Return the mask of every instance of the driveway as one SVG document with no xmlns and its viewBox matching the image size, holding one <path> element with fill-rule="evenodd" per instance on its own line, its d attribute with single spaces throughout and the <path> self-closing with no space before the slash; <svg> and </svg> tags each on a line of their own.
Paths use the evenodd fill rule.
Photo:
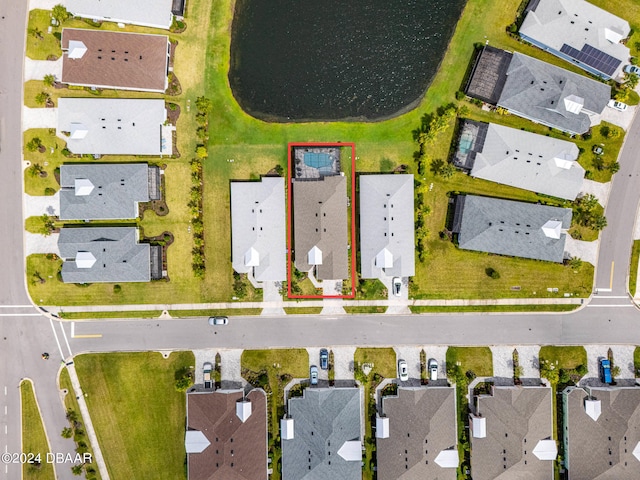
<svg viewBox="0 0 640 480">
<path fill-rule="evenodd" d="M 204 382 L 203 366 L 205 362 L 209 362 L 215 368 L 215 358 L 217 353 L 217 349 L 198 349 L 193 351 L 195 358 L 195 367 L 194 384 L 199 385 L 203 384 Z"/>
<path fill-rule="evenodd" d="M 335 348 L 326 347 L 333 353 L 334 363 L 334 376 L 336 380 L 354 380 L 354 358 L 356 347 L 350 347 L 346 346 L 344 347 L 333 347 Z"/>
<path fill-rule="evenodd" d="M 318 373 L 319 380 L 324 381 L 328 381 L 328 370 L 324 370 L 320 368 L 320 361 L 319 356 L 320 348 L 310 347 L 306 349 L 308 353 L 309 357 L 309 366 L 314 365 L 318 367 Z"/>
<path fill-rule="evenodd" d="M 52 196 L 31 196 L 27 194 L 24 194 L 24 217 L 27 218 L 33 216 L 40 216 L 46 213 L 48 216 L 58 216 L 60 211 L 60 206 L 59 191 Z"/>
<path fill-rule="evenodd" d="M 519 345 L 515 347 L 518 351 L 519 363 L 523 370 L 523 374 L 522 378 L 533 378 L 538 379 L 540 378 L 539 363 L 539 356 L 540 346 L 530 345 Z"/>
<path fill-rule="evenodd" d="M 396 366 L 400 359 L 406 360 L 408 370 L 409 380 L 405 382 L 401 382 L 398 378 L 398 385 L 403 386 L 416 386 L 420 385 L 421 374 L 420 355 L 422 348 L 414 346 L 403 346 L 401 347 L 394 347 L 396 354 Z"/>
<path fill-rule="evenodd" d="M 431 382 L 431 384 L 435 383 L 439 386 L 445 386 L 449 383 L 447 382 L 446 369 L 446 354 L 448 347 L 444 346 L 428 345 L 423 347 L 425 351 L 426 355 L 426 361 L 428 362 L 431 358 L 435 359 L 438 363 L 438 378 L 437 382 Z"/>
<path fill-rule="evenodd" d="M 580 381 L 580 386 L 602 386 L 606 385 L 600 381 L 599 364 L 600 359 L 607 358 L 609 348 L 611 348 L 613 354 L 614 366 L 620 367 L 620 375 L 616 378 L 617 386 L 633 386 L 635 381 L 633 357 L 635 346 L 623 345 L 614 345 L 610 347 L 606 345 L 585 345 L 585 349 L 587 353 L 588 372 Z"/>
<path fill-rule="evenodd" d="M 490 348 L 492 353 L 493 365 L 493 377 L 496 385 L 513 385 L 513 354 L 514 346 L 491 346 Z"/>
<path fill-rule="evenodd" d="M 224 349 L 219 351 L 221 358 L 221 380 L 222 388 L 228 388 L 233 389 L 238 388 L 242 388 L 246 381 L 242 378 L 241 371 L 241 356 L 244 349 Z"/>
<path fill-rule="evenodd" d="M 609 122 L 622 128 L 626 131 L 630 126 L 633 120 L 637 106 L 629 106 L 624 112 L 620 112 L 612 108 L 607 106 L 604 110 L 601 116 L 601 120 Z"/>
<path fill-rule="evenodd" d="M 58 233 L 52 233 L 51 235 L 47 236 L 25 232 L 25 256 L 28 256 L 32 254 L 42 254 L 53 253 L 60 256 L 59 248 L 57 244 L 59 235 Z"/>
<path fill-rule="evenodd" d="M 29 10 L 39 9 L 50 10 L 57 4 L 64 3 L 59 0 L 29 0 Z"/>
<path fill-rule="evenodd" d="M 582 241 L 574 239 L 569 235 L 567 235 L 565 247 L 565 252 L 569 253 L 573 257 L 579 258 L 586 262 L 588 262 L 595 266 L 597 263 L 599 242 L 597 240 L 593 241 Z"/>
<path fill-rule="evenodd" d="M 580 194 L 591 194 L 595 196 L 603 207 L 605 207 L 607 203 L 611 186 L 611 182 L 604 183 L 598 182 L 592 180 L 584 179 Z"/>
<path fill-rule="evenodd" d="M 25 57 L 24 72 L 24 78 L 25 82 L 31 80 L 43 80 L 46 75 L 53 74 L 58 82 L 60 81 L 62 76 L 62 58 L 55 61 L 39 60 L 33 60 L 28 57 Z"/>
<path fill-rule="evenodd" d="M 263 284 L 263 303 L 265 306 L 260 315 L 269 316 L 282 316 L 286 315 L 283 306 L 276 306 L 282 303 L 283 300 L 280 292 L 282 287 L 282 282 L 265 281 Z"/>
<path fill-rule="evenodd" d="M 30 108 L 25 106 L 23 109 L 22 124 L 23 130 L 26 130 L 36 128 L 56 128 L 57 124 L 57 108 Z"/>
</svg>

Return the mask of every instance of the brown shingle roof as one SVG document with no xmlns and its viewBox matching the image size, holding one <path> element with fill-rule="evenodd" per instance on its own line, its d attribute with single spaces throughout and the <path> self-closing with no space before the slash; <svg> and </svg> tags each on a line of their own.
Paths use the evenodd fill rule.
<svg viewBox="0 0 640 480">
<path fill-rule="evenodd" d="M 331 280 L 346 279 L 349 275 L 347 246 L 348 242 L 347 223 L 347 202 L 346 179 L 342 176 L 324 176 L 321 180 L 311 181 L 294 181 L 293 186 L 294 240 L 296 268 L 301 271 L 309 271 L 311 267 L 308 262 L 308 252 L 316 245 L 322 252 L 322 265 L 318 266 L 317 278 L 324 280 Z"/>
<path fill-rule="evenodd" d="M 568 389 L 563 392 L 565 437 L 567 464 L 569 479 L 588 480 L 595 479 L 599 480 L 604 479 L 629 480 L 639 478 L 640 462 L 632 453 L 640 441 L 640 388 L 632 388 L 590 388 L 592 398 L 601 402 L 601 413 L 596 422 L 586 414 L 584 401 L 588 396 L 588 391 L 581 388 Z"/>
<path fill-rule="evenodd" d="M 243 424 L 236 414 L 236 403 L 243 396 L 241 391 L 187 394 L 187 421 L 188 429 L 201 431 L 211 443 L 202 453 L 192 453 L 187 455 L 189 480 L 265 480 L 267 476 L 266 396 L 262 390 L 253 390 L 245 397 L 251 401 L 252 413 Z"/>
<path fill-rule="evenodd" d="M 81 58 L 71 59 L 66 52 L 63 59 L 62 82 L 74 85 L 96 86 L 110 88 L 165 92 L 166 84 L 168 57 L 168 37 L 161 35 L 151 35 L 64 28 L 61 41 L 63 50 L 68 49 L 70 40 L 84 43 L 87 50 Z"/>
<path fill-rule="evenodd" d="M 428 387 L 426 388 L 398 389 L 398 396 L 383 397 L 383 412 L 389 419 L 389 437 L 385 439 L 377 438 L 378 479 L 383 480 L 421 480 L 425 479 L 452 480 L 456 478 L 456 468 L 441 468 L 435 461 L 440 452 L 457 446 L 455 392 L 453 388 Z"/>
</svg>

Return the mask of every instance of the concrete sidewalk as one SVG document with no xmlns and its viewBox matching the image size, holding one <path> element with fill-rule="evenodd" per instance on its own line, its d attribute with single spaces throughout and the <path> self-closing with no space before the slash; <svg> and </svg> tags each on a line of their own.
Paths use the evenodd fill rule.
<svg viewBox="0 0 640 480">
<path fill-rule="evenodd" d="M 232 309 L 253 309 L 288 307 L 292 308 L 301 307 L 322 307 L 326 305 L 322 300 L 301 302 L 291 301 L 269 302 L 247 302 L 184 304 L 151 304 L 129 305 L 96 305 L 74 306 L 46 306 L 47 310 L 57 313 L 62 312 L 115 312 L 157 310 L 179 310 Z M 412 300 L 407 302 L 407 306 L 425 306 L 442 307 L 516 305 L 580 305 L 588 303 L 588 299 L 570 297 L 572 298 L 524 298 L 490 299 L 426 300 Z M 365 306 L 389 306 L 389 300 L 346 300 L 342 300 L 344 306 L 356 307 Z"/>
</svg>

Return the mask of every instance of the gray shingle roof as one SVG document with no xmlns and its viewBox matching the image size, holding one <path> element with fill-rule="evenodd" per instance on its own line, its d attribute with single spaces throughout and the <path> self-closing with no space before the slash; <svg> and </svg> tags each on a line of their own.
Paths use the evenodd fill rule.
<svg viewBox="0 0 640 480">
<path fill-rule="evenodd" d="M 361 391 L 357 388 L 306 388 L 302 398 L 290 398 L 288 406 L 288 414 L 294 421 L 294 439 L 282 440 L 282 480 L 321 480 L 328 479 L 353 480 L 362 478 L 361 460 L 347 461 L 338 453 L 345 443 L 352 441 L 361 442 Z"/>
<path fill-rule="evenodd" d="M 150 244 L 137 244 L 138 232 L 135 227 L 90 227 L 88 228 L 61 228 L 58 243 L 61 257 L 64 261 L 62 269 L 62 278 L 65 283 L 129 282 L 150 282 Z M 78 265 L 79 251 L 84 258 L 81 262 L 86 264 L 82 269 Z"/>
<path fill-rule="evenodd" d="M 529 38 L 556 51 L 560 51 L 564 43 L 580 51 L 587 44 L 623 62 L 612 76 L 616 77 L 630 56 L 629 48 L 618 42 L 612 42 L 607 37 L 611 38 L 611 32 L 624 38 L 629 35 L 630 27 L 628 22 L 584 0 L 540 0 L 535 9 L 528 12 L 520 29 L 520 34 Z"/>
<path fill-rule="evenodd" d="M 640 451 L 640 388 L 593 388 L 588 390 L 580 388 L 568 388 L 563 393 L 563 400 L 565 435 L 565 454 L 570 480 L 602 480 L 606 479 L 627 480 L 637 479 L 640 471 L 640 460 L 633 454 L 634 450 Z M 585 400 L 589 395 L 589 390 L 594 400 L 600 400 L 601 412 L 596 421 L 585 413 Z"/>
<path fill-rule="evenodd" d="M 377 265 L 376 257 L 384 254 L 385 248 L 393 262 L 392 266 L 383 270 L 386 275 L 406 277 L 415 275 L 414 206 L 414 175 L 389 175 L 363 175 L 359 176 L 360 191 L 359 195 L 361 277 L 366 278 L 378 278 L 385 264 Z"/>
<path fill-rule="evenodd" d="M 317 266 L 317 278 L 324 280 L 336 280 L 348 278 L 349 274 L 347 244 L 348 246 L 347 217 L 347 200 L 346 179 L 342 176 L 325 176 L 318 180 L 310 181 L 296 181 L 292 184 L 293 192 L 293 208 L 295 263 L 297 269 L 306 273 L 313 267 L 308 261 L 309 252 L 316 246 L 322 253 L 322 264 Z"/>
<path fill-rule="evenodd" d="M 476 177 L 556 197 L 574 200 L 582 188 L 585 169 L 576 161 L 579 154 L 578 146 L 570 142 L 527 132 L 494 124 L 489 124 L 483 144 L 475 145 L 471 148 L 476 149 L 470 175 Z M 475 122 L 467 122 L 463 128 L 463 135 L 466 127 L 471 128 Z"/>
<path fill-rule="evenodd" d="M 458 233 L 458 244 L 461 249 L 473 250 L 511 256 L 558 262 L 563 262 L 566 233 L 560 233 L 570 227 L 572 215 L 571 209 L 484 197 L 469 195 L 457 197 L 455 216 L 461 221 L 453 232 Z M 543 231 L 543 227 L 554 228 L 559 237 L 549 236 Z"/>
<path fill-rule="evenodd" d="M 161 128 L 166 119 L 165 101 L 161 99 L 107 99 L 85 98 L 59 98 L 58 103 L 58 117 L 57 134 L 67 142 L 67 147 L 72 153 L 80 154 L 161 155 L 163 140 L 171 142 L 171 138 L 162 139 Z M 64 135 L 60 132 L 69 132 L 70 136 Z"/>
<path fill-rule="evenodd" d="M 60 166 L 60 219 L 65 220 L 131 219 L 138 217 L 138 202 L 149 202 L 149 166 L 145 164 L 69 164 Z"/>
<path fill-rule="evenodd" d="M 522 54 L 515 52 L 507 70 L 507 79 L 497 104 L 515 114 L 570 133 L 581 134 L 589 130 L 591 123 L 590 115 L 601 114 L 611 97 L 611 86 L 571 72 Z M 580 103 L 584 104 L 579 113 L 572 113 L 571 109 Z"/>
<path fill-rule="evenodd" d="M 456 478 L 456 468 L 443 468 L 434 461 L 441 451 L 457 447 L 455 388 L 443 387 L 398 388 L 398 396 L 383 397 L 383 413 L 389 420 L 389 438 L 376 438 L 377 446 L 377 471 L 379 480 L 421 480 L 425 479 L 452 480 Z"/>
<path fill-rule="evenodd" d="M 552 389 L 545 387 L 494 387 L 492 396 L 478 396 L 478 409 L 476 413 L 486 418 L 486 438 L 471 437 L 471 469 L 474 480 L 497 480 L 532 479 L 548 480 L 553 478 L 553 461 L 539 459 L 532 453 L 539 441 L 551 438 L 553 421 L 552 408 Z"/>
<path fill-rule="evenodd" d="M 146 26 L 158 28 L 169 29 L 173 18 L 172 13 L 173 0 L 137 0 L 133 1 L 121 0 L 111 0 L 107 1 L 97 0 L 65 0 L 64 3 L 69 12 L 80 17 Z"/>
<path fill-rule="evenodd" d="M 233 269 L 239 273 L 246 273 L 253 268 L 255 278 L 259 281 L 281 281 L 286 279 L 286 240 L 284 179 L 280 177 L 263 177 L 260 182 L 231 182 L 232 256 Z"/>
</svg>

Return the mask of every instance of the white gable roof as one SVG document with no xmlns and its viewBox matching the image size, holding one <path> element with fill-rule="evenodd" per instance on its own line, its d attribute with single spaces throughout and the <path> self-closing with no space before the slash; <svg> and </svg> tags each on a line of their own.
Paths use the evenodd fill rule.
<svg viewBox="0 0 640 480">
<path fill-rule="evenodd" d="M 375 259 L 375 263 L 376 267 L 381 268 L 389 268 L 393 267 L 393 255 L 387 248 L 383 248 L 376 256 Z"/>
<path fill-rule="evenodd" d="M 210 443 L 206 437 L 201 431 L 196 431 L 190 430 L 186 432 L 185 439 L 185 445 L 186 453 L 200 453 L 206 449 L 210 444 Z"/>
<path fill-rule="evenodd" d="M 245 266 L 250 267 L 252 267 L 259 266 L 260 262 L 259 255 L 258 251 L 255 248 L 251 247 L 245 254 L 244 258 L 244 262 Z"/>
<path fill-rule="evenodd" d="M 311 265 L 322 265 L 323 261 L 322 256 L 322 251 L 316 246 L 314 246 L 308 253 L 308 261 L 307 263 Z"/>
<path fill-rule="evenodd" d="M 294 418 L 283 418 L 280 422 L 281 434 L 281 438 L 284 440 L 289 440 L 294 439 Z"/>
<path fill-rule="evenodd" d="M 596 422 L 601 414 L 601 404 L 600 400 L 591 400 L 587 399 L 585 402 L 585 413 Z"/>
<path fill-rule="evenodd" d="M 557 220 L 548 220 L 542 227 L 543 232 L 546 237 L 556 239 L 560 239 L 562 232 L 562 222 Z"/>
<path fill-rule="evenodd" d="M 252 412 L 252 408 L 251 403 L 249 400 L 244 399 L 236 402 L 236 414 L 239 419 L 244 423 L 250 416 Z"/>
<path fill-rule="evenodd" d="M 381 417 L 377 416 L 376 419 L 376 438 L 389 438 L 389 417 Z"/>
<path fill-rule="evenodd" d="M 87 269 L 92 267 L 96 263 L 96 259 L 94 255 L 90 252 L 86 251 L 78 251 L 76 257 L 76 264 L 77 268 L 83 268 Z"/>
<path fill-rule="evenodd" d="M 540 460 L 555 460 L 557 456 L 557 446 L 555 441 L 550 439 L 545 440 L 540 440 L 536 446 L 533 450 L 533 454 Z"/>
<path fill-rule="evenodd" d="M 565 109 L 569 112 L 575 114 L 580 114 L 582 109 L 584 105 L 584 98 L 580 97 L 576 95 L 570 95 L 566 97 L 565 96 L 564 101 Z"/>
<path fill-rule="evenodd" d="M 82 58 L 87 51 L 87 47 L 82 41 L 74 40 L 70 40 L 68 50 L 68 57 L 71 59 L 77 59 Z"/>
<path fill-rule="evenodd" d="M 455 449 L 449 449 L 447 450 L 443 450 L 439 453 L 435 459 L 436 464 L 443 468 L 457 468 L 459 464 L 459 460 L 458 451 Z"/>
<path fill-rule="evenodd" d="M 84 178 L 76 178 L 74 182 L 74 188 L 76 196 L 85 196 L 90 195 L 93 190 L 94 190 L 94 186 L 92 182 L 88 179 Z"/>
<path fill-rule="evenodd" d="M 486 417 L 479 417 L 474 415 L 472 418 L 472 430 L 474 438 L 486 438 L 487 433 L 486 430 Z"/>
<path fill-rule="evenodd" d="M 360 441 L 356 440 L 346 441 L 341 447 L 338 451 L 338 455 L 339 455 L 346 461 L 362 461 L 362 445 Z"/>
<path fill-rule="evenodd" d="M 637 460 L 640 461 L 640 440 L 632 452 L 632 453 Z"/>
</svg>

